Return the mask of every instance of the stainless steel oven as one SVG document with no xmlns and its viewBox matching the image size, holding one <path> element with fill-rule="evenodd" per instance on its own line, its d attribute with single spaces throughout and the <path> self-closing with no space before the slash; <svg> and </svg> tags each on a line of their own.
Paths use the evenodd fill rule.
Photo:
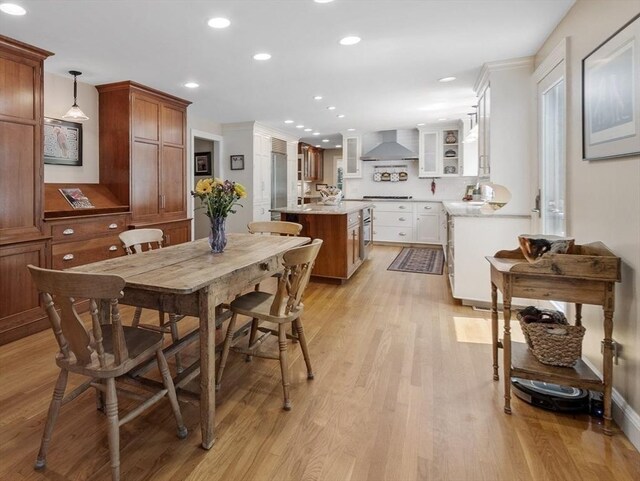
<svg viewBox="0 0 640 481">
<path fill-rule="evenodd" d="M 373 226 L 372 225 L 372 208 L 368 207 L 368 208 L 363 209 L 363 217 L 361 239 L 361 256 L 363 260 L 368 256 L 368 252 L 372 245 Z"/>
</svg>

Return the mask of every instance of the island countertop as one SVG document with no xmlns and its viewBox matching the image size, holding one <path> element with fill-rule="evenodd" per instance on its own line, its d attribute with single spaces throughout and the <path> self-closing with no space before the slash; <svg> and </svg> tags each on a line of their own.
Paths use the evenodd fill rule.
<svg viewBox="0 0 640 481">
<path fill-rule="evenodd" d="M 316 203 L 305 204 L 301 206 L 289 207 L 285 208 L 271 209 L 272 212 L 278 212 L 288 214 L 310 214 L 333 215 L 343 215 L 358 211 L 373 205 L 373 203 L 369 201 L 343 201 L 336 205 L 328 205 Z"/>
</svg>

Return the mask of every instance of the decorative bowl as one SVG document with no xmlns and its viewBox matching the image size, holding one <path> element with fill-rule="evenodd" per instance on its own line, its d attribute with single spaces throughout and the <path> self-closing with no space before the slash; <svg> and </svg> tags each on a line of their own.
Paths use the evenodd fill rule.
<svg viewBox="0 0 640 481">
<path fill-rule="evenodd" d="M 327 205 L 335 205 L 339 204 L 342 199 L 343 195 L 342 191 L 334 187 L 328 187 L 328 188 L 321 190 L 320 193 L 321 198 L 320 203 Z"/>
<path fill-rule="evenodd" d="M 574 245 L 575 241 L 573 238 L 541 234 L 535 235 L 526 234 L 518 236 L 520 248 L 526 259 L 531 263 L 535 262 L 544 255 L 548 253 L 563 254 L 570 253 Z"/>
</svg>

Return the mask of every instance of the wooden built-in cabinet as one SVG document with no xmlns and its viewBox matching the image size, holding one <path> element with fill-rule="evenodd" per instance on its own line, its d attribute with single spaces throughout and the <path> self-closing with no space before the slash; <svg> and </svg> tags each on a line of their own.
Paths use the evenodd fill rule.
<svg viewBox="0 0 640 481">
<path fill-rule="evenodd" d="M 323 154 L 324 150 L 301 142 L 298 145 L 299 160 L 300 164 L 299 169 L 303 180 L 308 181 L 316 181 L 324 179 L 323 158 Z"/>
<path fill-rule="evenodd" d="M 96 86 L 99 93 L 100 165 L 100 183 L 108 187 L 122 203 L 130 205 L 131 217 L 131 227 L 135 228 L 142 224 L 146 226 L 182 220 L 187 221 L 186 143 L 186 110 L 190 102 L 155 90 L 131 81 Z"/>
<path fill-rule="evenodd" d="M 30 264 L 46 268 L 48 262 L 49 240 L 42 230 L 43 134 L 43 62 L 52 53 L 0 35 L 0 269 L 0 345 L 48 327 L 49 323 L 40 307 L 39 297 L 26 266 Z"/>
</svg>

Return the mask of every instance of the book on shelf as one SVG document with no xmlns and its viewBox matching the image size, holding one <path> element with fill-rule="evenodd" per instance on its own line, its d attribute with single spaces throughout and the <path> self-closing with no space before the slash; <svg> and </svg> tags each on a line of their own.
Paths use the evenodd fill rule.
<svg viewBox="0 0 640 481">
<path fill-rule="evenodd" d="M 95 207 L 90 201 L 82 192 L 79 188 L 61 188 L 59 190 L 64 197 L 74 209 L 78 209 L 93 208 Z"/>
</svg>

